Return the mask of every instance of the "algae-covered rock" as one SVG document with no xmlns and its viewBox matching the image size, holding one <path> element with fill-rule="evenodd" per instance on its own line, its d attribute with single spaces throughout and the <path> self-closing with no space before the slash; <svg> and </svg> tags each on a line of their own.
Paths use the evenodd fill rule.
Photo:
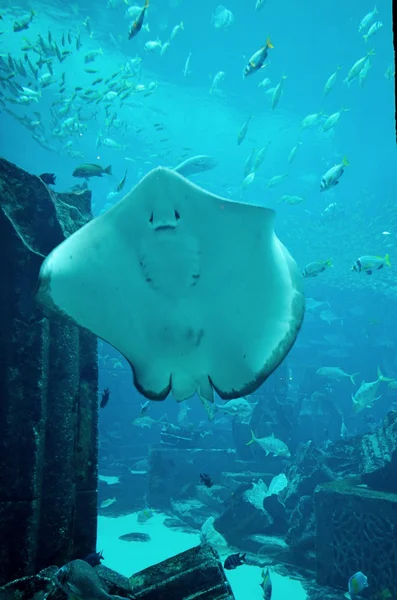
<svg viewBox="0 0 397 600">
<path fill-rule="evenodd" d="M 200 600 L 233 600 L 234 596 L 226 577 L 218 555 L 209 545 L 203 544 L 157 564 L 133 575 L 130 579 L 130 592 L 135 600 L 184 600 L 188 598 L 200 598 Z"/>
<path fill-rule="evenodd" d="M 223 535 L 229 544 L 233 545 L 240 548 L 243 539 L 251 534 L 269 532 L 273 523 L 273 519 L 265 509 L 259 510 L 244 497 L 244 493 L 253 486 L 242 484 L 234 493 L 228 504 L 223 512 L 215 521 L 214 525 L 217 531 Z"/>
<path fill-rule="evenodd" d="M 385 590 L 389 590 L 392 599 L 397 597 L 397 536 L 397 495 L 373 490 L 363 487 L 360 477 L 339 480 L 319 486 L 315 493 L 317 582 L 321 584 L 337 586 L 343 589 L 350 576 L 359 569 L 367 576 L 370 583 L 371 598 L 380 597 Z"/>
<path fill-rule="evenodd" d="M 382 424 L 378 429 L 371 433 L 363 436 L 360 444 L 361 472 L 362 473 L 361 480 L 369 486 L 377 490 L 397 493 L 397 411 L 391 411 L 385 418 Z"/>
</svg>

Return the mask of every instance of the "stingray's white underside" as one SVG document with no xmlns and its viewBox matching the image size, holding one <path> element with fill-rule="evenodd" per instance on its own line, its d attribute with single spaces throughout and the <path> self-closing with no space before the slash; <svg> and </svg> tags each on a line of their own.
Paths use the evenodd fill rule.
<svg viewBox="0 0 397 600">
<path fill-rule="evenodd" d="M 41 269 L 38 296 L 42 303 L 64 314 L 116 347 L 132 365 L 136 387 L 150 399 L 164 399 L 171 390 L 178 401 L 190 397 L 196 392 L 208 400 L 212 400 L 214 387 L 222 398 L 235 398 L 254 391 L 281 362 L 293 344 L 303 319 L 304 301 L 300 286 L 300 275 L 294 262 L 273 231 L 274 212 L 268 209 L 236 203 L 213 195 L 198 187 L 171 170 L 159 168 L 152 171 L 114 207 L 73 234 L 47 257 Z"/>
</svg>

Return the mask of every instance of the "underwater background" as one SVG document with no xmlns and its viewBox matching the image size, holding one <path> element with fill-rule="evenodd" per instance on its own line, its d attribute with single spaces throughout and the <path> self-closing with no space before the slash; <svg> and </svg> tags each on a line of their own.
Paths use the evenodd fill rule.
<svg viewBox="0 0 397 600">
<path fill-rule="evenodd" d="M 335 2 L 268 0 L 264 2 L 229 0 L 224 7 L 215 1 L 151 0 L 138 35 L 128 40 L 131 24 L 139 17 L 144 6 L 117 0 L 95 2 L 2 3 L 0 14 L 0 155 L 33 174 L 55 173 L 55 191 L 64 192 L 85 181 L 72 176 L 75 169 L 86 162 L 111 167 L 111 173 L 88 179 L 94 217 L 105 212 L 155 166 L 175 167 L 190 157 L 206 155 L 214 160 L 212 167 L 191 177 L 195 183 L 222 197 L 276 209 L 275 231 L 302 269 L 316 270 L 305 277 L 306 315 L 298 340 L 282 365 L 243 405 L 225 412 L 219 399 L 214 421 L 209 421 L 197 397 L 178 405 L 172 398 L 145 406 L 145 400 L 132 385 L 129 366 L 123 357 L 104 342 L 99 342 L 99 388 L 110 390 L 110 399 L 100 411 L 99 461 L 99 543 L 104 546 L 105 564 L 129 574 L 199 543 L 201 526 L 210 516 L 219 517 L 231 494 L 224 473 L 240 470 L 253 485 L 285 473 L 290 482 L 302 448 L 313 442 L 320 452 L 378 430 L 389 411 L 397 410 L 396 302 L 397 288 L 395 281 L 397 218 L 395 207 L 397 186 L 392 2 L 381 0 L 371 18 L 359 32 L 361 20 L 375 9 L 370 1 Z M 291 457 L 269 456 L 252 439 L 252 429 L 258 438 L 275 436 L 289 446 Z M 162 517 L 187 513 L 194 499 L 197 515 L 174 527 L 182 535 L 173 547 Z M 357 409 L 352 398 L 363 382 L 377 382 L 376 395 Z M 270 39 L 265 67 L 244 78 L 244 69 Z M 321 181 L 333 166 L 347 164 L 337 184 L 321 192 Z M 112 535 L 128 534 L 127 526 L 149 535 L 147 550 L 140 540 L 113 542 Z M 282 539 L 290 529 L 295 495 L 281 526 L 268 533 Z M 304 593 L 280 584 L 272 599 L 307 597 Z M 242 572 L 243 589 L 234 581 L 236 598 L 247 598 L 248 567 L 243 566 L 230 576 Z M 333 466 L 333 477 L 356 475 L 338 454 Z M 258 548 L 241 547 L 225 525 L 224 535 L 233 549 L 256 553 Z M 307 548 L 299 545 L 293 562 L 313 568 L 310 556 L 300 561 Z M 370 259 L 370 274 L 351 269 L 362 256 Z M 232 467 L 211 450 L 229 451 L 238 462 Z M 368 566 L 355 560 L 349 576 L 362 571 L 368 575 Z M 262 598 L 258 568 L 251 598 Z M 314 554 L 313 521 L 310 531 L 301 531 Z M 175 449 L 176 455 L 157 458 L 163 447 Z M 204 495 L 215 485 L 221 488 L 215 498 Z M 199 479 L 203 472 L 211 477 L 211 487 Z M 386 585 L 377 585 L 376 594 L 386 593 Z M 363 58 L 356 75 L 350 70 Z M 339 586 L 339 576 L 326 584 Z M 327 119 L 339 112 L 333 124 Z M 312 485 L 333 479 L 321 478 Z M 262 163 L 256 159 L 262 149 Z"/>
</svg>

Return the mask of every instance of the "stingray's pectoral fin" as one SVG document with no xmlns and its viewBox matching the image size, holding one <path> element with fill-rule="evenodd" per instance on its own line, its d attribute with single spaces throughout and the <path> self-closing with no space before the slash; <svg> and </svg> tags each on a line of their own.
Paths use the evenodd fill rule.
<svg viewBox="0 0 397 600">
<path fill-rule="evenodd" d="M 172 388 L 172 381 L 170 376 L 166 372 L 158 373 L 154 373 L 151 369 L 147 369 L 133 365 L 129 360 L 133 375 L 134 385 L 140 393 L 150 400 L 159 401 L 164 400 L 170 392 Z"/>
</svg>

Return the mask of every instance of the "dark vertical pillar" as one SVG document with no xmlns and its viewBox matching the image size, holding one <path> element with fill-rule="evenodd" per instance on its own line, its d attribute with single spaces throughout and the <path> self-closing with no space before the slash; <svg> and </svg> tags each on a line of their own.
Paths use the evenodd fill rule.
<svg viewBox="0 0 397 600">
<path fill-rule="evenodd" d="M 68 236 L 90 219 L 90 191 L 79 194 L 55 194 L 39 180 L 4 160 L 0 159 L 0 471 L 0 583 L 34 573 L 48 564 L 58 564 L 93 551 L 96 541 L 97 433 L 97 371 L 96 338 L 60 317 L 47 318 L 35 302 L 34 294 L 40 267 L 44 257 Z"/>
</svg>

